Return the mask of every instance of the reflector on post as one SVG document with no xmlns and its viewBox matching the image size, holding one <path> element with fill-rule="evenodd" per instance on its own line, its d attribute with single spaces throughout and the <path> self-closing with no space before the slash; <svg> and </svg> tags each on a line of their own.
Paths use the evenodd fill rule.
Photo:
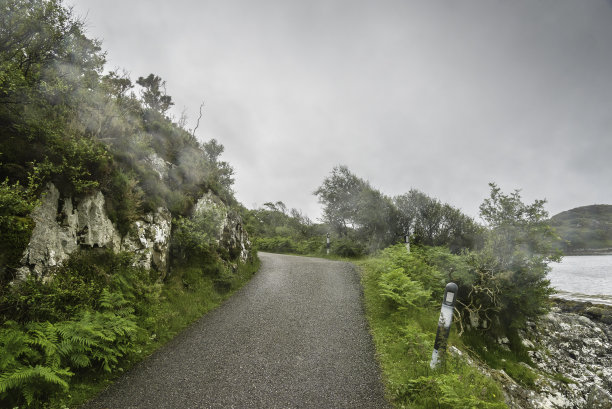
<svg viewBox="0 0 612 409">
<path fill-rule="evenodd" d="M 438 365 L 440 356 L 446 348 L 447 341 L 453 317 L 454 307 L 457 298 L 458 286 L 454 283 L 451 282 L 446 285 L 445 292 L 443 298 L 436 336 L 430 366 L 433 370 Z"/>
</svg>

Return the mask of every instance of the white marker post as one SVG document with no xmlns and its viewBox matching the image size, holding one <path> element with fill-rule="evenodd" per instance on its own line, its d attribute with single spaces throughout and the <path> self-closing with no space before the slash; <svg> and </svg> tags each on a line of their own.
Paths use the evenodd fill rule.
<svg viewBox="0 0 612 409">
<path fill-rule="evenodd" d="M 326 254 L 329 255 L 330 251 L 330 235 L 328 232 L 326 235 Z"/>
<path fill-rule="evenodd" d="M 409 232 L 405 234 L 405 245 L 408 253 L 410 253 L 410 244 L 409 237 L 410 239 L 410 234 Z"/>
<path fill-rule="evenodd" d="M 431 369 L 435 369 L 439 362 L 441 356 L 445 351 L 453 317 L 454 307 L 457 298 L 458 286 L 454 283 L 451 282 L 446 285 L 438 325 L 430 366 Z"/>
</svg>

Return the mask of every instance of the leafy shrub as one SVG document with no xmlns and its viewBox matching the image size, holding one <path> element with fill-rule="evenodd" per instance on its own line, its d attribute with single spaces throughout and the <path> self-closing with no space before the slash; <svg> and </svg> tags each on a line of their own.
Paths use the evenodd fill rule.
<svg viewBox="0 0 612 409">
<path fill-rule="evenodd" d="M 348 239 L 339 239 L 333 241 L 331 247 L 331 251 L 332 253 L 342 257 L 355 258 L 363 256 L 365 253 L 365 247 L 361 243 Z"/>
<path fill-rule="evenodd" d="M 6 407 L 13 407 L 23 404 L 29 406 L 37 400 L 46 400 L 50 398 L 68 392 L 68 379 L 74 374 L 67 368 L 61 368 L 61 357 L 58 350 L 59 338 L 53 325 L 49 323 L 31 323 L 25 328 L 12 321 L 7 321 L 0 330 L 0 403 Z"/>
<path fill-rule="evenodd" d="M 143 213 L 142 208 L 144 193 L 139 185 L 135 175 L 129 174 L 118 168 L 113 175 L 110 186 L 107 190 L 109 194 L 105 195 L 107 199 L 105 202 L 107 212 L 109 217 L 118 228 L 119 232 L 123 236 L 127 234 L 133 222 L 139 219 Z"/>
<path fill-rule="evenodd" d="M 292 239 L 287 237 L 280 237 L 269 237 L 257 238 L 254 240 L 254 244 L 257 249 L 265 252 L 286 253 L 295 253 L 297 249 L 296 245 Z"/>
<path fill-rule="evenodd" d="M 462 408 L 469 409 L 476 408 L 499 409 L 506 407 L 500 386 L 493 380 L 485 376 L 459 356 L 449 355 L 439 367 L 432 371 L 429 365 L 438 322 L 441 294 L 444 287 L 444 276 L 436 267 L 429 264 L 429 260 L 449 260 L 441 249 L 414 246 L 410 255 L 402 244 L 385 249 L 377 256 L 363 262 L 364 271 L 362 278 L 366 303 L 366 312 L 383 370 L 387 393 L 396 407 L 407 408 L 445 408 L 449 409 Z"/>
<path fill-rule="evenodd" d="M 559 239 L 549 225 L 548 214 L 543 208 L 545 201 L 537 200 L 531 205 L 524 204 L 518 191 L 508 195 L 503 193 L 496 185 L 491 184 L 491 193 L 489 198 L 484 201 L 480 208 L 481 215 L 490 226 L 484 237 L 484 247 L 479 250 L 465 255 L 470 274 L 463 274 L 458 281 L 459 286 L 465 289 L 459 293 L 459 304 L 463 323 L 467 326 L 496 335 L 507 335 L 514 330 L 523 326 L 527 320 L 546 312 L 549 306 L 549 296 L 554 292 L 546 275 L 550 269 L 549 262 L 560 261 L 560 254 L 553 246 Z"/>
<path fill-rule="evenodd" d="M 379 279 L 380 295 L 385 298 L 391 301 L 400 309 L 405 309 L 409 307 L 415 307 L 423 304 L 426 299 L 430 296 L 431 292 L 424 289 L 421 283 L 411 280 L 405 273 L 404 269 L 398 268 L 382 274 Z"/>
<path fill-rule="evenodd" d="M 180 265 L 194 264 L 198 264 L 215 259 L 215 251 L 222 221 L 222 215 L 213 207 L 200 211 L 191 218 L 180 217 L 173 219 L 173 231 L 171 244 L 176 257 L 174 261 Z"/>
<path fill-rule="evenodd" d="M 13 278 L 11 273 L 13 269 L 19 265 L 19 261 L 29 241 L 34 224 L 30 216 L 32 210 L 38 202 L 34 195 L 35 191 L 36 185 L 32 183 L 27 187 L 22 186 L 19 182 L 12 184 L 6 179 L 0 183 L 0 230 L 2 233 L 0 237 L 0 284 L 4 283 Z"/>
<path fill-rule="evenodd" d="M 85 369 L 101 369 L 109 373 L 120 365 L 119 359 L 133 352 L 135 348 L 136 335 L 141 330 L 136 323 L 132 308 L 120 293 L 111 293 L 105 289 L 99 299 L 100 311 L 83 310 L 75 319 L 53 323 L 47 322 L 31 322 L 22 326 L 9 320 L 0 330 L 0 404 L 19 405 L 25 403 L 28 407 L 34 403 L 48 400 L 59 395 L 66 394 L 69 388 L 68 380 L 76 372 Z"/>
</svg>

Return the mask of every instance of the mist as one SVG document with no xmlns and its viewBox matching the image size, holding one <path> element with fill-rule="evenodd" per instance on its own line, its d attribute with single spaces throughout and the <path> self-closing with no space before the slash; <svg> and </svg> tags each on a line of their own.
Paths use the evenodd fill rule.
<svg viewBox="0 0 612 409">
<path fill-rule="evenodd" d="M 205 112 L 196 136 L 203 141 L 215 138 L 226 147 L 224 157 L 236 170 L 235 196 L 249 208 L 278 199 L 316 219 L 322 214 L 313 192 L 333 167 L 342 164 L 392 197 L 416 188 L 475 217 L 492 181 L 508 192 L 520 188 L 526 201 L 545 198 L 551 215 L 581 205 L 612 202 L 612 166 L 608 165 L 612 149 L 610 105 L 612 98 L 612 6 L 605 0 L 574 1 L 564 0 L 489 2 L 471 0 L 462 2 L 338 1 L 267 1 L 254 3 L 243 0 L 222 1 L 134 2 L 74 0 L 75 11 L 86 19 L 90 34 L 103 40 L 110 67 L 123 67 L 135 77 L 153 72 L 167 81 L 167 91 L 176 103 L 172 113 L 177 119 L 184 109 L 193 130 L 200 105 L 205 100 Z"/>
</svg>

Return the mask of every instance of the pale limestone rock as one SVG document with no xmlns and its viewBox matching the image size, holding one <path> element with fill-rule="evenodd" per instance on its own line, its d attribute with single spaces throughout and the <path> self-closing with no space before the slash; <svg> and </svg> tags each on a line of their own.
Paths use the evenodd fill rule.
<svg viewBox="0 0 612 409">
<path fill-rule="evenodd" d="M 61 212 L 58 212 L 60 193 L 53 184 L 48 184 L 42 196 L 40 205 L 32 211 L 32 215 L 35 225 L 28 245 L 21 261 L 25 266 L 18 271 L 18 278 L 22 279 L 28 276 L 30 271 L 40 277 L 50 268 L 60 265 L 72 252 L 78 248 L 76 241 L 76 233 L 77 223 L 70 199 L 64 199 Z"/>
<path fill-rule="evenodd" d="M 160 157 L 157 153 L 152 153 L 146 157 L 145 162 L 149 164 L 152 169 L 156 172 L 161 180 L 167 179 L 169 170 L 174 166 L 169 162 Z"/>
<path fill-rule="evenodd" d="M 237 214 L 229 213 L 224 224 L 224 228 L 221 241 L 221 245 L 228 249 L 232 256 L 240 259 L 240 261 L 245 262 L 248 258 L 251 244 L 247 234 L 243 227 L 242 220 Z"/>
<path fill-rule="evenodd" d="M 102 247 L 111 249 L 116 252 L 119 251 L 121 244 L 121 237 L 116 228 L 106 214 L 104 205 L 105 201 L 103 194 L 99 191 L 95 193 L 87 196 L 80 201 L 77 207 L 78 222 L 77 241 L 79 245 L 94 247 Z"/>
<path fill-rule="evenodd" d="M 251 245 L 247 234 L 243 227 L 242 220 L 239 215 L 232 211 L 216 196 L 212 192 L 208 192 L 199 199 L 194 207 L 193 215 L 204 212 L 214 213 L 215 219 L 220 220 L 218 227 L 218 232 L 215 237 L 215 242 L 228 250 L 232 258 L 245 262 L 248 258 Z"/>
<path fill-rule="evenodd" d="M 228 211 L 227 207 L 219 198 L 209 191 L 198 200 L 195 205 L 193 211 L 193 217 L 200 213 L 212 213 L 216 216 L 214 218 L 220 222 L 218 226 L 217 233 L 215 236 L 216 243 L 219 244 L 223 236 L 224 231 L 228 222 Z"/>
<path fill-rule="evenodd" d="M 167 271 L 170 240 L 171 236 L 171 214 L 166 208 L 160 207 L 156 212 L 145 215 L 144 219 L 134 222 L 130 231 L 124 238 L 121 245 L 121 250 L 133 253 L 137 259 L 136 264 L 147 269 L 153 268 L 164 273 Z"/>
<path fill-rule="evenodd" d="M 528 324 L 528 329 L 521 334 L 523 345 L 534 350 L 529 353 L 536 367 L 532 370 L 539 374 L 534 390 L 528 389 L 518 384 L 502 370 L 491 369 L 474 360 L 454 347 L 449 348 L 450 353 L 461 356 L 483 373 L 497 380 L 503 386 L 506 402 L 511 409 L 612 409 L 612 326 L 605 322 L 592 320 L 585 316 L 556 309 L 534 322 Z"/>
</svg>

